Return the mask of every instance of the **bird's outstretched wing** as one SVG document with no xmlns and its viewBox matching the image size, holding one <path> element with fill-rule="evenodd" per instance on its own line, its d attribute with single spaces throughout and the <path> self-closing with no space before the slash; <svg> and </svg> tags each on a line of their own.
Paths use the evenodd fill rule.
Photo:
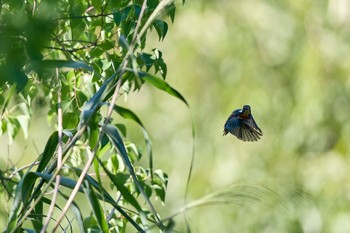
<svg viewBox="0 0 350 233">
<path fill-rule="evenodd" d="M 252 130 L 256 131 L 256 133 L 260 136 L 264 135 L 263 134 L 262 130 L 259 128 L 254 119 L 253 116 L 249 116 L 251 117 L 248 119 L 244 120 L 244 124 L 249 128 Z"/>
<path fill-rule="evenodd" d="M 236 137 L 244 141 L 258 141 L 262 135 L 261 133 L 256 130 L 252 128 L 248 127 L 246 128 L 239 128 L 239 129 L 232 132 Z"/>
<path fill-rule="evenodd" d="M 246 116 L 242 116 L 242 110 L 240 109 L 236 109 L 238 110 L 233 111 L 231 115 L 228 118 L 224 126 L 223 136 L 224 134 L 224 136 L 230 133 L 234 135 L 239 139 L 243 141 L 258 141 L 263 134 L 261 129 L 259 128 L 254 119 L 252 115 L 250 114 Z"/>
</svg>

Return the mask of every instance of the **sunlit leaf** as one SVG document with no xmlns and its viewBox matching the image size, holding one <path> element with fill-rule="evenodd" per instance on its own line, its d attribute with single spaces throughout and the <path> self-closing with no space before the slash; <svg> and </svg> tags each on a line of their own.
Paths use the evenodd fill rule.
<svg viewBox="0 0 350 233">
<path fill-rule="evenodd" d="M 16 118 L 21 126 L 22 132 L 23 130 L 24 138 L 28 138 L 28 132 L 29 128 L 30 118 L 28 115 L 19 115 L 21 116 L 17 116 Z"/>
<path fill-rule="evenodd" d="M 125 125 L 121 124 L 116 124 L 116 126 L 120 132 L 121 132 L 124 137 L 127 135 L 127 129 Z"/>
<path fill-rule="evenodd" d="M 148 83 L 154 86 L 159 89 L 164 91 L 173 96 L 179 99 L 183 102 L 188 106 L 189 106 L 187 102 L 183 96 L 176 90 L 169 85 L 168 83 L 161 79 L 147 73 L 142 73 L 140 77 Z"/>
<path fill-rule="evenodd" d="M 76 127 L 79 121 L 79 117 L 76 112 L 65 112 L 63 115 L 63 128 L 66 129 L 71 129 Z"/>
<path fill-rule="evenodd" d="M 133 112 L 130 110 L 126 108 L 124 108 L 120 106 L 115 105 L 114 108 L 115 111 L 123 117 L 123 118 L 132 120 L 134 121 L 142 127 L 144 127 L 141 121 L 137 115 Z"/>
</svg>

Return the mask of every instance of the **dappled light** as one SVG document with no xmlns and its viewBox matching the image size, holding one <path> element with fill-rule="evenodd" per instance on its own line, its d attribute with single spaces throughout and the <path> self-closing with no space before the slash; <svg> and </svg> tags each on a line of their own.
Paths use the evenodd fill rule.
<svg viewBox="0 0 350 233">
<path fill-rule="evenodd" d="M 134 210 L 139 228 L 155 222 L 153 230 L 164 220 L 173 232 L 186 232 L 189 226 L 193 232 L 303 232 L 307 233 L 330 232 L 350 232 L 350 182 L 350 143 L 350 4 L 344 0 L 312 1 L 205 1 L 187 0 L 183 6 L 182 1 L 176 2 L 176 18 L 167 11 L 160 16 L 166 18 L 147 32 L 147 45 L 138 45 L 150 53 L 144 54 L 138 51 L 130 60 L 141 67 L 139 71 L 133 67 L 122 71 L 123 82 L 110 121 L 115 125 L 102 126 L 101 120 L 90 115 L 93 108 L 82 103 L 91 103 L 103 116 L 110 106 L 107 102 L 119 84 L 115 81 L 100 83 L 100 77 L 119 77 L 112 66 L 122 64 L 125 44 L 119 40 L 107 42 L 122 43 L 123 49 L 118 50 L 103 43 L 103 49 L 108 55 L 101 60 L 91 59 L 92 76 L 85 63 L 64 63 L 62 54 L 56 57 L 61 63 L 55 62 L 54 67 L 64 68 L 63 93 L 68 94 L 78 90 L 73 100 L 63 103 L 72 115 L 67 115 L 66 128 L 73 129 L 65 135 L 66 142 L 71 139 L 68 133 L 74 134 L 90 120 L 108 136 L 100 141 L 103 145 L 108 139 L 112 147 L 101 152 L 101 160 L 92 166 L 102 166 L 107 180 L 105 190 L 97 190 L 99 195 L 107 199 L 107 204 L 116 205 L 106 193 L 109 189 L 107 183 L 122 190 L 122 195 Z M 57 106 L 47 98 L 56 97 L 54 92 L 47 89 L 52 80 L 41 79 L 48 71 L 36 74 L 46 86 L 36 89 L 35 84 L 30 90 L 20 85 L 10 86 L 18 80 L 39 71 L 30 64 L 28 73 L 23 67 L 14 76 L 14 80 L 0 79 L 0 104 L 7 104 L 6 95 L 24 90 L 30 99 L 38 101 L 39 96 L 43 102 L 34 106 L 24 105 L 15 110 L 20 113 L 12 129 L 3 122 L 1 139 L 0 171 L 4 171 L 13 165 L 20 167 L 33 162 L 44 150 L 48 139 L 57 127 L 57 114 L 51 110 Z M 70 152 L 86 156 L 75 164 L 83 167 L 88 159 L 98 134 L 96 129 L 96 135 L 88 134 L 86 141 L 80 143 L 81 149 Z M 250 123 L 243 110 L 234 116 L 235 120 L 227 129 L 227 137 L 221 136 L 225 123 L 234 110 L 241 109 L 245 105 L 249 105 L 256 124 Z M 4 194 L 0 199 L 2 204 L 0 226 L 6 225 L 10 207 Z M 88 51 L 88 56 L 105 56 L 96 47 Z M 255 136 L 242 136 L 234 130 L 251 130 Z M 13 67 L 1 62 L 0 67 L 8 75 Z M 113 15 L 117 25 L 127 18 L 122 15 Z M 118 177 L 126 182 L 122 185 L 111 173 L 122 170 Z M 120 157 L 102 161 L 113 153 L 113 147 Z M 156 194 L 149 199 L 146 192 L 152 189 Z M 193 156 L 192 175 L 187 182 Z M 103 95 L 96 97 L 96 91 L 102 89 Z M 132 31 L 125 40 L 130 42 Z M 86 115 L 79 113 L 87 107 Z M 128 193 L 138 192 L 136 198 Z M 9 106 L 22 98 L 10 101 Z M 7 81 L 8 89 L 1 89 Z M 131 182 L 137 178 L 143 182 Z M 34 61 L 29 55 L 29 64 Z M 130 232 L 136 231 L 128 225 Z M 77 84 L 69 86 L 74 80 Z M 0 47 L 6 42 L 0 41 Z M 141 208 L 148 208 L 146 213 Z"/>
</svg>

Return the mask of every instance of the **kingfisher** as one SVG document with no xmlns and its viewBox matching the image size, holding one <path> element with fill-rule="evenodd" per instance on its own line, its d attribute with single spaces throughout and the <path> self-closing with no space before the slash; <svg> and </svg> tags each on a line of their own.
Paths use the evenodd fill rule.
<svg viewBox="0 0 350 233">
<path fill-rule="evenodd" d="M 238 109 L 234 110 L 230 116 L 228 118 L 224 126 L 223 136 L 228 135 L 226 134 L 230 133 L 234 135 L 239 139 L 245 141 L 258 141 L 263 134 L 261 129 L 259 128 L 254 119 L 251 113 L 251 109 L 249 105 L 244 105 L 242 109 Z"/>
</svg>

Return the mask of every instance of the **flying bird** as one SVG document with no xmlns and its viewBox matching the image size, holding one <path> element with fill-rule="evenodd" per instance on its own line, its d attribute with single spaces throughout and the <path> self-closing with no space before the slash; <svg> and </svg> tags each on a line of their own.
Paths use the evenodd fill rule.
<svg viewBox="0 0 350 233">
<path fill-rule="evenodd" d="M 234 135 L 239 139 L 245 141 L 258 141 L 263 134 L 261 129 L 259 128 L 254 119 L 251 113 L 251 109 L 249 105 L 244 105 L 242 109 L 238 109 L 234 110 L 230 116 L 228 118 L 224 126 L 223 136 L 228 135 L 226 134 L 230 133 Z"/>
</svg>

